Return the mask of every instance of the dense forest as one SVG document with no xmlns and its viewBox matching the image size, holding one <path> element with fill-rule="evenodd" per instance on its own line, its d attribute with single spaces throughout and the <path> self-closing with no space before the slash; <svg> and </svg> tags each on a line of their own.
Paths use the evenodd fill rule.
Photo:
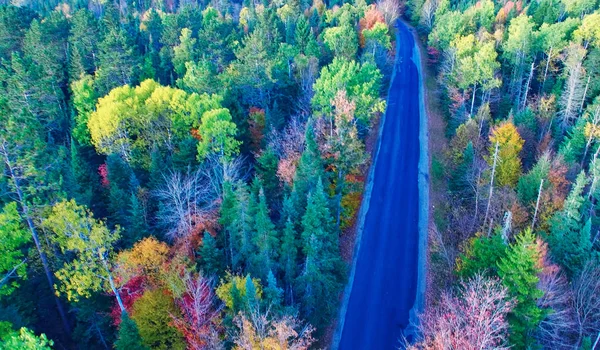
<svg viewBox="0 0 600 350">
<path fill-rule="evenodd" d="M 18 0 L 0 5 L 0 288 L 0 349 L 304 349 L 327 346 L 347 276 L 349 256 L 342 247 L 353 245 L 353 230 L 371 157 L 372 133 L 385 107 L 385 94 L 393 65 L 394 40 L 393 26 L 401 11 L 396 0 L 383 0 L 379 4 L 288 0 L 260 1 L 79 0 L 62 1 Z"/>
<path fill-rule="evenodd" d="M 600 67 L 600 2 L 593 0 L 473 1 L 418 0 L 407 2 L 406 16 L 420 30 L 429 73 L 427 78 L 432 155 L 431 168 L 432 220 L 429 237 L 427 309 L 421 318 L 422 341 L 414 346 L 420 349 L 596 349 L 600 348 Z"/>
</svg>

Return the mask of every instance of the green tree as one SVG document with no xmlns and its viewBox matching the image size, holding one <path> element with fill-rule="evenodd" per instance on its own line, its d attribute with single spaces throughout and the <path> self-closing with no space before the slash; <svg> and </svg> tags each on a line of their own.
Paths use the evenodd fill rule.
<svg viewBox="0 0 600 350">
<path fill-rule="evenodd" d="M 370 127 L 370 121 L 373 114 L 384 111 L 385 103 L 379 97 L 381 86 L 381 74 L 375 65 L 371 63 L 365 63 L 361 64 L 342 58 L 335 57 L 331 64 L 323 68 L 320 76 L 316 81 L 314 85 L 314 95 L 312 99 L 312 105 L 317 115 L 323 115 L 327 117 L 331 120 L 333 116 L 333 109 L 332 102 L 338 91 L 344 90 L 348 99 L 356 104 L 355 117 L 365 125 Z"/>
<path fill-rule="evenodd" d="M 82 74 L 92 74 L 97 68 L 97 57 L 99 53 L 98 46 L 102 36 L 101 36 L 98 22 L 94 16 L 89 10 L 83 8 L 76 11 L 70 19 L 71 23 L 68 40 L 70 53 L 69 70 L 69 75 L 71 80 L 79 78 Z"/>
<path fill-rule="evenodd" d="M 186 63 L 196 61 L 195 56 L 195 51 L 196 39 L 192 37 L 192 32 L 189 28 L 185 28 L 181 30 L 180 41 L 179 45 L 174 47 L 173 65 L 176 73 L 178 77 L 183 77 L 186 73 Z"/>
<path fill-rule="evenodd" d="M 509 246 L 506 256 L 502 258 L 498 264 L 498 274 L 511 295 L 516 299 L 517 303 L 508 317 L 511 328 L 510 337 L 512 344 L 520 348 L 526 348 L 533 344 L 532 332 L 545 317 L 545 310 L 539 307 L 537 302 L 544 294 L 537 286 L 539 279 L 538 275 L 541 270 L 539 263 L 541 256 L 540 248 L 533 233 L 528 229 L 515 237 L 515 242 Z"/>
<path fill-rule="evenodd" d="M 81 297 L 90 297 L 91 293 L 102 290 L 108 286 L 114 295 L 121 310 L 125 313 L 125 308 L 118 291 L 118 286 L 113 276 L 112 267 L 113 246 L 120 237 L 119 228 L 111 232 L 102 221 L 97 220 L 87 208 L 78 205 L 74 200 L 60 202 L 54 205 L 51 212 L 42 224 L 48 231 L 52 232 L 51 241 L 58 246 L 63 254 L 71 254 L 74 258 L 64 264 L 62 268 L 55 273 L 57 278 L 62 282 L 60 290 L 66 294 L 68 299 L 76 301 Z"/>
<path fill-rule="evenodd" d="M 348 25 L 341 26 L 333 27 L 325 29 L 323 36 L 323 40 L 326 46 L 333 52 L 334 56 L 350 61 L 355 59 L 358 48 L 358 36 L 355 29 Z"/>
<path fill-rule="evenodd" d="M 198 132 L 200 139 L 198 146 L 198 160 L 204 160 L 210 154 L 215 154 L 224 160 L 230 159 L 238 153 L 240 142 L 235 139 L 237 132 L 237 126 L 232 120 L 229 110 L 224 108 L 220 108 L 205 112 L 202 116 Z"/>
<path fill-rule="evenodd" d="M 117 350 L 144 350 L 149 349 L 142 344 L 142 339 L 139 333 L 138 328 L 135 322 L 131 319 L 127 313 L 122 313 L 121 317 L 121 321 L 118 332 L 117 340 L 115 341 L 114 348 Z"/>
<path fill-rule="evenodd" d="M 200 258 L 199 262 L 202 270 L 206 276 L 214 275 L 218 276 L 223 270 L 223 255 L 222 250 L 218 248 L 216 241 L 210 233 L 205 232 L 202 241 L 202 245 L 199 252 Z"/>
<path fill-rule="evenodd" d="M 485 272 L 492 276 L 498 275 L 498 264 L 507 254 L 507 246 L 501 234 L 496 233 L 490 237 L 480 235 L 469 240 L 466 246 L 465 252 L 457 259 L 457 263 L 456 270 L 459 276 L 465 278 L 469 278 L 478 273 Z"/>
<path fill-rule="evenodd" d="M 277 255 L 277 249 L 279 242 L 275 226 L 270 219 L 270 215 L 263 189 L 261 186 L 258 197 L 258 204 L 254 219 L 254 225 L 251 239 L 253 246 L 253 250 L 252 255 L 247 263 L 249 267 L 247 270 L 253 275 L 265 280 L 269 271 L 276 269 Z"/>
<path fill-rule="evenodd" d="M 7 295 L 12 293 L 19 285 L 18 280 L 12 280 L 16 277 L 18 279 L 25 278 L 26 274 L 27 260 L 24 256 L 22 247 L 32 239 L 22 225 L 22 220 L 18 212 L 16 202 L 10 202 L 5 205 L 0 213 L 0 247 L 2 251 L 0 258 L 0 295 Z"/>
<path fill-rule="evenodd" d="M 131 319 L 136 323 L 144 346 L 151 349 L 162 350 L 184 350 L 186 346 L 183 336 L 173 325 L 173 317 L 180 317 L 180 312 L 171 296 L 161 289 L 147 291 L 138 299 L 134 302 L 131 313 Z"/>
<path fill-rule="evenodd" d="M 88 128 L 88 121 L 95 108 L 96 98 L 94 87 L 94 81 L 92 75 L 82 75 L 79 79 L 71 83 L 72 97 L 72 103 L 76 113 L 74 119 L 73 127 L 71 132 L 74 139 L 81 145 L 91 145 L 91 139 L 90 132 Z"/>
<path fill-rule="evenodd" d="M 583 215 L 582 214 L 586 199 L 583 194 L 584 189 L 590 181 L 583 170 L 578 176 L 572 188 L 563 205 L 563 209 L 555 214 L 550 221 L 550 232 L 548 240 L 552 253 L 553 258 L 565 269 L 570 276 L 576 276 L 581 270 L 590 256 L 591 248 L 591 222 L 589 219 L 582 222 Z"/>
<path fill-rule="evenodd" d="M 48 339 L 45 334 L 41 334 L 40 336 L 36 336 L 32 331 L 28 329 L 23 327 L 19 331 L 14 333 L 2 342 L 0 344 L 0 350 L 12 350 L 16 349 L 23 350 L 52 350 L 53 341 Z"/>
<path fill-rule="evenodd" d="M 305 316 L 317 327 L 325 324 L 336 310 L 336 305 L 335 301 L 343 282 L 344 265 L 339 253 L 338 236 L 333 224 L 326 197 L 321 179 L 319 179 L 315 190 L 309 195 L 305 213 L 302 219 L 302 250 L 305 256 L 304 261 L 304 269 L 298 280 L 302 301 L 302 310 Z"/>
</svg>

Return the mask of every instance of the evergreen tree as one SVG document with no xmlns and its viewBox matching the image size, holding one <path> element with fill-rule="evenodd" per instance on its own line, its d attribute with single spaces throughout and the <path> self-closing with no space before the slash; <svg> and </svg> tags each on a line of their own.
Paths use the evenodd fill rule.
<svg viewBox="0 0 600 350">
<path fill-rule="evenodd" d="M 564 203 L 563 209 L 555 214 L 550 221 L 550 233 L 548 239 L 553 258 L 566 270 L 569 275 L 574 276 L 583 268 L 591 250 L 591 221 L 587 220 L 582 225 L 582 210 L 586 201 L 583 195 L 583 190 L 589 181 L 583 170 L 578 176 L 571 191 L 566 199 Z"/>
<path fill-rule="evenodd" d="M 119 328 L 117 339 L 114 345 L 116 350 L 147 350 L 148 348 L 142 344 L 142 340 L 138 330 L 137 326 L 133 320 L 129 317 L 127 313 L 122 313 L 121 318 L 121 322 Z"/>
<path fill-rule="evenodd" d="M 199 252 L 200 258 L 200 266 L 205 275 L 214 275 L 216 276 L 220 275 L 223 270 L 223 255 L 222 250 L 217 247 L 217 242 L 209 232 L 205 232 L 202 241 L 202 245 Z"/>
<path fill-rule="evenodd" d="M 337 294 L 342 286 L 344 267 L 339 252 L 337 232 L 333 229 L 332 218 L 327 203 L 327 198 L 320 178 L 313 193 L 309 194 L 306 210 L 302 220 L 302 250 L 305 256 L 304 263 L 304 269 L 298 280 L 302 298 L 302 309 L 306 317 L 317 327 L 326 323 L 336 309 Z"/>
<path fill-rule="evenodd" d="M 274 270 L 277 256 L 278 239 L 275 227 L 270 218 L 265 195 L 262 186 L 259 191 L 258 200 L 258 204 L 256 212 L 254 216 L 254 228 L 252 234 L 252 242 L 254 250 L 248 262 L 249 266 L 247 270 L 255 276 L 266 279 L 269 271 Z"/>
<path fill-rule="evenodd" d="M 297 257 L 298 251 L 296 235 L 298 235 L 290 218 L 288 218 L 285 224 L 279 256 L 279 264 L 282 270 L 284 280 L 286 289 L 286 295 L 291 298 L 291 289 L 297 274 Z"/>
<path fill-rule="evenodd" d="M 498 274 L 511 295 L 516 299 L 516 305 L 509 315 L 510 333 L 510 338 L 513 344 L 520 348 L 527 348 L 533 344 L 532 332 L 545 316 L 545 310 L 539 307 L 537 303 L 544 293 L 537 286 L 539 280 L 538 275 L 541 270 L 539 264 L 541 253 L 535 237 L 529 228 L 516 237 L 516 241 L 508 249 L 506 255 L 498 264 Z"/>
<path fill-rule="evenodd" d="M 272 271 L 269 271 L 267 279 L 267 285 L 263 289 L 263 303 L 268 307 L 275 313 L 280 313 L 283 299 L 283 290 L 277 286 L 277 281 Z"/>
</svg>

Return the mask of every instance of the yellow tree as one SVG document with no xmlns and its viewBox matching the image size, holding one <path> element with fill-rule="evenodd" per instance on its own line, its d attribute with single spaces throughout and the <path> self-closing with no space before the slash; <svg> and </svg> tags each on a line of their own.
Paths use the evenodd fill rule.
<svg viewBox="0 0 600 350">
<path fill-rule="evenodd" d="M 489 148 L 490 154 L 488 161 L 490 165 L 496 163 L 495 176 L 495 183 L 500 186 L 507 186 L 514 187 L 519 179 L 521 172 L 521 161 L 519 153 L 522 149 L 524 142 L 512 121 L 505 121 L 497 126 L 491 131 Z M 498 148 L 496 153 L 496 144 Z"/>
</svg>

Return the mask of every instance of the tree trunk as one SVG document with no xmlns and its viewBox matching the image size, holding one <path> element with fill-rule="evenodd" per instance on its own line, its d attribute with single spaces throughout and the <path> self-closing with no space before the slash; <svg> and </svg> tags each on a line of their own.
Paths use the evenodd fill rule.
<svg viewBox="0 0 600 350">
<path fill-rule="evenodd" d="M 525 109 L 527 103 L 527 99 L 530 85 L 531 81 L 534 71 L 534 62 L 532 62 L 529 76 L 528 77 L 525 89 L 524 97 L 522 101 L 522 105 L 521 110 Z"/>
<path fill-rule="evenodd" d="M 541 179 L 537 198 L 536 205 L 534 213 L 534 217 L 533 217 L 531 229 L 533 230 L 535 225 L 535 222 L 536 220 L 539 207 L 541 196 L 544 179 Z"/>
<path fill-rule="evenodd" d="M 584 91 L 580 107 L 579 112 L 581 113 L 582 110 L 584 105 L 587 93 L 588 90 L 591 77 L 591 74 L 588 78 Z"/>
<path fill-rule="evenodd" d="M 473 92 L 471 104 L 470 113 L 470 117 L 472 117 L 473 113 L 475 99 L 476 93 L 476 84 L 474 84 L 473 88 Z"/>
<path fill-rule="evenodd" d="M 119 293 L 114 282 L 114 280 L 110 271 L 110 269 L 106 260 L 104 256 L 101 252 L 98 252 L 99 258 L 100 258 L 107 273 L 108 278 L 111 289 L 115 295 L 118 304 L 122 313 L 127 313 L 126 308 L 125 308 Z"/>
<path fill-rule="evenodd" d="M 53 295 L 57 309 L 63 325 L 63 327 L 67 334 L 71 333 L 70 326 L 61 302 L 56 295 L 53 278 L 47 259 L 46 255 L 42 248 L 37 231 L 29 212 L 29 209 L 24 198 L 24 196 L 20 186 L 19 181 L 14 172 L 14 168 L 6 150 L 3 145 L 3 154 L 5 163 L 10 177 L 14 183 L 15 189 L 21 209 L 21 213 L 20 213 L 27 223 L 27 225 L 31 234 L 42 263 L 47 281 L 52 295 Z"/>
<path fill-rule="evenodd" d="M 497 161 L 497 157 L 499 148 L 499 143 L 497 140 L 495 147 L 494 157 L 492 171 L 490 182 L 490 187 L 488 201 L 486 209 L 486 212 L 484 220 L 484 227 L 486 223 L 489 215 L 489 210 L 493 193 L 493 185 Z M 488 232 L 488 237 L 489 235 L 489 230 Z M 491 223 L 490 226 L 491 228 Z"/>
</svg>

